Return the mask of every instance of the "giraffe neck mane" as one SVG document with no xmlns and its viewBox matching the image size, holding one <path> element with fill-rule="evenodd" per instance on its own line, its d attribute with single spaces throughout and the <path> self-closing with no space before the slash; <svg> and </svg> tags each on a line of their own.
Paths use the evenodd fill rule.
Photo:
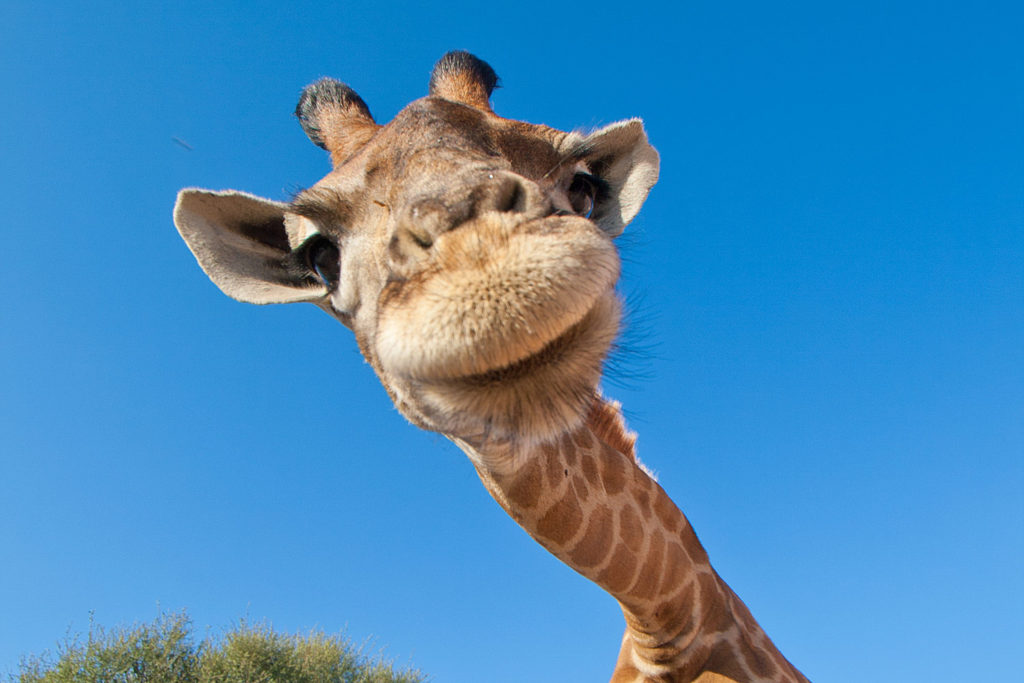
<svg viewBox="0 0 1024 683">
<path fill-rule="evenodd" d="M 593 404 L 584 427 L 589 429 L 597 439 L 631 459 L 639 465 L 635 448 L 637 435 L 626 426 L 619 402 L 598 399 Z"/>
<path fill-rule="evenodd" d="M 805 681 L 777 650 L 743 604 L 715 572 L 688 521 L 635 456 L 636 435 L 627 429 L 618 404 L 596 398 L 583 424 L 552 442 L 533 445 L 484 443 L 475 445 L 455 440 L 473 461 L 481 480 L 494 498 L 533 538 L 570 567 L 602 587 L 619 602 L 628 625 L 612 682 L 637 681 Z M 710 673 L 727 678 L 699 678 Z"/>
</svg>

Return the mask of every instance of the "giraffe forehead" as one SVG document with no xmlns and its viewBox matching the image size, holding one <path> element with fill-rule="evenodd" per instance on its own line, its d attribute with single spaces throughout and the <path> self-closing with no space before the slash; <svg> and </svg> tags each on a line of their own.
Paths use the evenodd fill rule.
<svg viewBox="0 0 1024 683">
<path fill-rule="evenodd" d="M 536 181 L 544 188 L 557 184 L 566 168 L 571 172 L 581 165 L 572 153 L 582 136 L 576 133 L 567 133 L 547 126 L 503 118 L 467 105 L 435 96 L 429 96 L 411 102 L 365 143 L 361 149 L 333 169 L 310 189 L 300 193 L 292 203 L 292 211 L 302 217 L 292 216 L 287 223 L 289 241 L 294 248 L 318 232 L 336 233 L 338 226 L 349 228 L 363 223 L 376 204 L 394 212 L 413 200 L 450 191 L 454 187 L 466 190 L 496 169 L 508 170 Z"/>
<path fill-rule="evenodd" d="M 564 157 L 560 147 L 569 134 L 545 126 L 504 119 L 463 104 L 431 96 L 413 102 L 405 108 L 368 143 L 361 160 L 369 183 L 377 179 L 383 182 L 407 181 L 409 176 L 419 177 L 425 172 L 447 173 L 450 169 L 463 166 L 470 160 L 511 167 L 514 172 L 538 180 L 557 167 Z"/>
<path fill-rule="evenodd" d="M 360 213 L 371 203 L 386 204 L 396 211 L 408 198 L 432 194 L 451 187 L 453 179 L 461 175 L 468 183 L 481 170 L 506 169 L 545 185 L 558 183 L 563 174 L 579 165 L 572 152 L 582 138 L 578 133 L 568 133 L 546 126 L 503 118 L 467 105 L 434 96 L 429 96 L 410 103 L 365 143 L 361 149 L 331 171 L 303 197 L 312 201 L 314 213 L 324 213 L 334 217 L 327 222 L 335 222 L 339 198 L 350 204 L 351 210 Z"/>
</svg>

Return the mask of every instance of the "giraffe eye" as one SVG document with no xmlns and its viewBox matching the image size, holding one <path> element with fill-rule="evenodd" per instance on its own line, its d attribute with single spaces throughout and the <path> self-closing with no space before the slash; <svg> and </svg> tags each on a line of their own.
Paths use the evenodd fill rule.
<svg viewBox="0 0 1024 683">
<path fill-rule="evenodd" d="M 316 236 L 306 248 L 306 261 L 311 272 L 329 289 L 333 289 L 340 279 L 340 253 L 338 247 L 330 240 L 322 236 Z"/>
<path fill-rule="evenodd" d="M 599 189 L 599 183 L 597 178 L 589 174 L 583 173 L 576 173 L 567 191 L 569 201 L 575 213 L 589 219 L 593 212 Z"/>
</svg>

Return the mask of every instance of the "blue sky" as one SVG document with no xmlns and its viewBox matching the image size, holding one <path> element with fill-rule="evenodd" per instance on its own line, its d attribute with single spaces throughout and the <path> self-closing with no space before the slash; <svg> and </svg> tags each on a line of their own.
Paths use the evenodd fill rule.
<svg viewBox="0 0 1024 683">
<path fill-rule="evenodd" d="M 237 188 L 281 200 L 328 169 L 326 155 L 307 141 L 291 113 L 303 85 L 326 74 L 353 84 L 381 122 L 426 91 L 430 66 L 447 49 L 469 49 L 492 64 L 503 81 L 492 101 L 500 114 L 567 129 L 641 116 L 662 158 L 661 180 L 623 240 L 623 293 L 635 304 L 627 347 L 605 389 L 624 403 L 643 458 L 693 523 L 717 567 L 788 657 L 815 681 L 1012 679 L 1024 633 L 1024 194 L 1024 15 L 1019 3 L 945 2 L 601 4 L 178 3 L 40 3 L 9 0 L 0 8 L 2 228 L 6 250 L 0 305 L 0 674 L 16 669 L 19 655 L 49 648 L 69 630 L 151 619 L 162 609 L 188 608 L 199 629 L 227 627 L 246 614 L 283 630 L 338 629 L 446 682 L 597 681 L 611 673 L 623 623 L 613 600 L 544 553 L 489 499 L 463 455 L 439 436 L 417 431 L 398 416 L 344 329 L 312 306 L 253 307 L 228 300 L 203 275 L 172 227 L 171 206 L 180 187 Z"/>
</svg>

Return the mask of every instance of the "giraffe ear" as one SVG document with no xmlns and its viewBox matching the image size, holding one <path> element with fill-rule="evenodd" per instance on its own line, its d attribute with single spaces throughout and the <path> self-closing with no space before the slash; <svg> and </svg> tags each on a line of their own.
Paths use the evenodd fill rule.
<svg viewBox="0 0 1024 683">
<path fill-rule="evenodd" d="M 240 301 L 257 304 L 284 303 L 319 300 L 327 294 L 326 288 L 315 279 L 290 245 L 285 218 L 285 204 L 232 190 L 220 192 L 190 188 L 179 192 L 174 211 L 174 223 L 203 270 L 225 294 Z"/>
<path fill-rule="evenodd" d="M 645 201 L 650 190 L 657 181 L 659 173 L 659 154 L 649 143 L 640 119 L 632 119 L 612 124 L 586 136 L 582 141 L 577 140 L 574 146 L 579 152 L 575 155 L 587 163 L 593 173 L 608 184 L 608 193 L 598 198 L 591 218 L 603 231 L 613 237 L 618 236 L 637 214 Z"/>
</svg>

